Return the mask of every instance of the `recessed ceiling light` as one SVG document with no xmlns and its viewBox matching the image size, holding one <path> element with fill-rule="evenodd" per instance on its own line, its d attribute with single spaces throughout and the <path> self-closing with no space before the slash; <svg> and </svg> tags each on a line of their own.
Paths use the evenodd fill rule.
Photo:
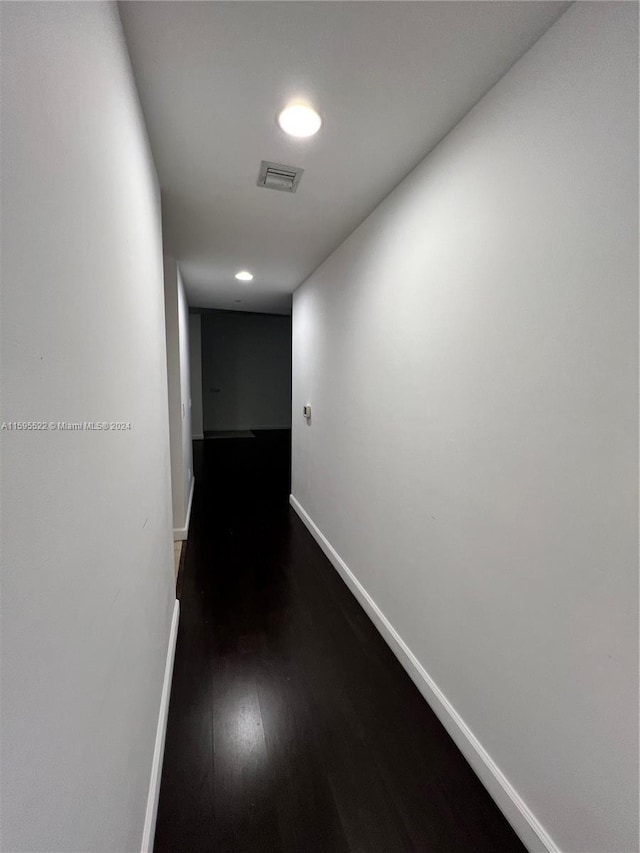
<svg viewBox="0 0 640 853">
<path fill-rule="evenodd" d="M 312 108 L 303 104 L 291 104 L 281 111 L 278 117 L 278 123 L 282 130 L 289 135 L 302 138 L 311 136 L 318 132 L 321 126 L 322 122 L 320 115 Z"/>
<path fill-rule="evenodd" d="M 243 270 L 235 274 L 235 277 L 237 280 L 245 282 L 253 280 L 254 276 L 249 271 Z"/>
</svg>

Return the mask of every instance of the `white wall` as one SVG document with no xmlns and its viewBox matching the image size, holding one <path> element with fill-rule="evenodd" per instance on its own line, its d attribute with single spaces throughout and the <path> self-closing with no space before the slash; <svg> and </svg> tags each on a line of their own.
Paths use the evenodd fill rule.
<svg viewBox="0 0 640 853">
<path fill-rule="evenodd" d="M 202 379 L 201 338 L 201 321 L 200 314 L 193 313 L 189 315 L 189 348 L 191 403 L 191 426 L 193 439 L 203 439 Z"/>
<path fill-rule="evenodd" d="M 293 493 L 561 849 L 578 853 L 620 853 L 638 850 L 638 726 L 638 128 L 637 5 L 629 3 L 579 3 L 572 7 L 398 188 L 300 288 L 294 296 Z M 300 412 L 307 401 L 313 405 L 313 424 L 307 427 Z"/>
<path fill-rule="evenodd" d="M 286 428 L 291 427 L 291 317 L 243 312 L 210 311 L 201 313 L 204 429 L 214 431 Z"/>
<path fill-rule="evenodd" d="M 115 3 L 13 3 L 2 7 L 2 421 L 124 421 L 132 425 L 125 431 L 2 431 L 2 850 L 118 853 L 140 849 L 171 620 L 174 603 L 160 209 L 156 178 Z"/>
<path fill-rule="evenodd" d="M 177 540 L 186 538 L 187 533 L 190 497 L 193 477 L 191 414 L 190 352 L 189 335 L 189 311 L 180 270 L 174 258 L 164 255 L 164 278 L 168 391 L 173 519 L 174 536 Z"/>
</svg>

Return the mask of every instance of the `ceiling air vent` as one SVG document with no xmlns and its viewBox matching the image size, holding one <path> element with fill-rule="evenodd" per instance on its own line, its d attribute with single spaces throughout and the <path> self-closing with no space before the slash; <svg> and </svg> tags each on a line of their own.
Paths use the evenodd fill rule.
<svg viewBox="0 0 640 853">
<path fill-rule="evenodd" d="M 257 185 L 261 187 L 293 193 L 295 193 L 304 169 L 263 161 L 262 160 Z"/>
</svg>

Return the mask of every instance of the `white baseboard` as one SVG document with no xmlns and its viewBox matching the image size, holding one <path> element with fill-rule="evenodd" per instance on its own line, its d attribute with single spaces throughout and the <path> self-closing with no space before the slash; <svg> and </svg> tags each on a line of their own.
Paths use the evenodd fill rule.
<svg viewBox="0 0 640 853">
<path fill-rule="evenodd" d="M 295 497 L 290 494 L 290 503 L 326 555 L 379 631 L 486 788 L 530 853 L 561 853 L 559 848 L 479 741 L 368 593 Z"/>
<path fill-rule="evenodd" d="M 192 477 L 187 509 L 185 526 L 180 528 L 174 528 L 173 533 L 173 537 L 174 541 L 186 540 L 188 537 L 189 526 L 195 486 L 195 477 Z"/>
<path fill-rule="evenodd" d="M 179 602 L 176 598 L 169 638 L 162 693 L 158 718 L 150 781 L 141 848 L 141 853 L 152 853 L 153 847 L 160 788 L 168 713 L 179 619 Z"/>
</svg>

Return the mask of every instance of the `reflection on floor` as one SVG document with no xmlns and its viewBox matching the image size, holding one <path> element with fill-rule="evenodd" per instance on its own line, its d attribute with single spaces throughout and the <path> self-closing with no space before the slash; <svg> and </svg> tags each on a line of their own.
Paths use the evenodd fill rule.
<svg viewBox="0 0 640 853">
<path fill-rule="evenodd" d="M 289 506 L 289 434 L 257 433 L 254 442 L 234 439 L 195 442 L 196 491 L 183 573 L 181 611 L 154 853 L 213 851 L 217 853 L 401 853 L 522 853 L 525 849 L 378 633 Z"/>
</svg>

